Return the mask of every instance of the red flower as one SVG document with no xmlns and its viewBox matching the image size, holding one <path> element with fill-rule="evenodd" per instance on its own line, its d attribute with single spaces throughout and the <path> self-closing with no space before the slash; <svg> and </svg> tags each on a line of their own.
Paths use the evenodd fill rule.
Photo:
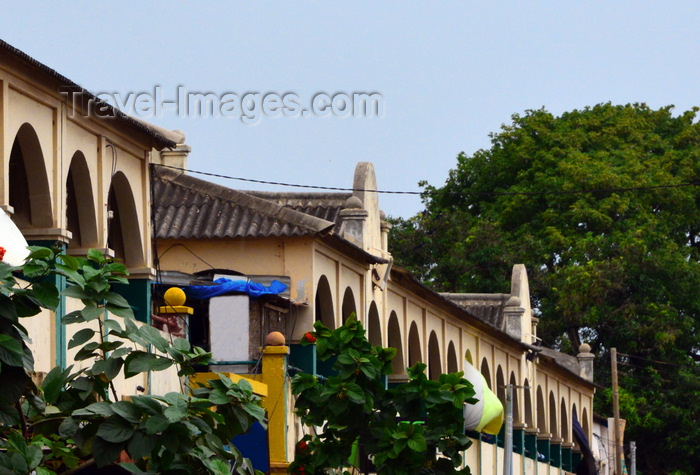
<svg viewBox="0 0 700 475">
<path fill-rule="evenodd" d="M 308 446 L 306 442 L 307 441 L 301 441 L 299 444 L 299 450 L 303 452 L 304 452 L 307 450 Z"/>
<path fill-rule="evenodd" d="M 312 343 L 316 342 L 316 337 L 314 336 L 312 332 L 307 332 L 304 334 L 304 338 L 309 342 Z"/>
<path fill-rule="evenodd" d="M 4 247 L 0 247 L 0 261 L 2 261 L 6 252 L 6 249 Z"/>
</svg>

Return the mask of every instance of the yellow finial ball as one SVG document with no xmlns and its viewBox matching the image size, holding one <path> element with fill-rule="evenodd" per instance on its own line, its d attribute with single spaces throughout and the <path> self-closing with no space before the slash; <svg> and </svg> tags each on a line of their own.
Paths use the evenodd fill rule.
<svg viewBox="0 0 700 475">
<path fill-rule="evenodd" d="M 174 307 L 179 306 L 183 306 L 186 300 L 186 296 L 184 291 L 180 288 L 176 287 L 170 287 L 164 294 L 164 299 L 166 304 Z"/>
</svg>

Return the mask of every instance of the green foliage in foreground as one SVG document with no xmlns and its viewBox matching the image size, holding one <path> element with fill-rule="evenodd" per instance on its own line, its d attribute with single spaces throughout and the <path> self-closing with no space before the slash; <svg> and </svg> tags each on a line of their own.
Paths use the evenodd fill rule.
<svg viewBox="0 0 700 475">
<path fill-rule="evenodd" d="M 373 346 L 366 340 L 364 327 L 352 316 L 344 325 L 332 332 L 318 321 L 302 344 L 316 343 L 317 356 L 321 361 L 334 360 L 333 368 L 338 374 L 321 381 L 317 376 L 301 373 L 295 376 L 292 383 L 292 392 L 297 395 L 296 411 L 305 425 L 314 430 L 316 435 L 307 435 L 297 445 L 295 462 L 290 466 L 290 473 L 321 475 L 332 469 L 340 473 L 349 473 L 343 469 L 359 466 L 359 457 L 371 456 L 377 473 L 383 475 L 450 474 L 470 474 L 469 467 L 459 468 L 462 464 L 462 452 L 472 444 L 464 433 L 463 407 L 465 403 L 475 403 L 473 385 L 463 378 L 463 373 L 442 374 L 437 382 L 428 380 L 424 372 L 426 365 L 419 363 L 408 369 L 409 382 L 390 389 L 384 389 L 383 376 L 390 374 L 396 349 Z"/>
<path fill-rule="evenodd" d="M 91 249 L 87 259 L 60 254 L 51 249 L 34 247 L 26 264 L 16 269 L 0 261 L 0 419 L 0 474 L 27 474 L 48 475 L 75 471 L 93 464 L 103 467 L 122 459 L 121 467 L 135 473 L 210 474 L 255 474 L 249 463 L 229 442 L 235 436 L 244 433 L 252 423 L 264 420 L 264 412 L 250 385 L 242 381 L 237 384 L 224 376 L 189 394 L 173 392 L 162 396 L 140 395 L 122 401 L 112 382 L 119 377 L 129 378 L 145 372 L 160 371 L 176 366 L 179 378 L 194 374 L 194 366 L 208 361 L 211 355 L 179 338 L 169 343 L 156 328 L 137 324 L 127 300 L 110 290 L 113 283 L 127 283 L 125 267 Z M 26 343 L 27 335 L 21 319 L 38 314 L 42 308 L 55 309 L 59 303 L 59 292 L 49 279 L 54 275 L 64 276 L 70 284 L 62 294 L 82 301 L 84 307 L 63 317 L 63 325 L 83 324 L 68 344 L 68 348 L 78 348 L 75 360 L 87 363 L 83 369 L 53 367 L 38 388 L 32 381 L 33 357 Z"/>
<path fill-rule="evenodd" d="M 437 290 L 452 292 L 507 292 L 513 263 L 526 264 L 535 306 L 541 314 L 538 332 L 545 342 L 575 355 L 581 342 L 588 342 L 596 355 L 596 383 L 610 386 L 610 347 L 622 352 L 620 382 L 624 397 L 622 416 L 628 420 L 626 439 L 637 441 L 638 466 L 647 473 L 693 472 L 700 464 L 700 335 L 700 126 L 694 109 L 673 117 L 671 107 L 654 110 L 642 104 L 619 106 L 604 104 L 555 116 L 544 110 L 526 111 L 492 136 L 492 148 L 458 156 L 456 165 L 443 187 L 425 187 L 425 211 L 408 220 L 396 220 L 389 244 L 398 264 L 408 268 Z M 599 390 L 595 409 L 602 414 L 611 414 L 609 394 Z"/>
</svg>

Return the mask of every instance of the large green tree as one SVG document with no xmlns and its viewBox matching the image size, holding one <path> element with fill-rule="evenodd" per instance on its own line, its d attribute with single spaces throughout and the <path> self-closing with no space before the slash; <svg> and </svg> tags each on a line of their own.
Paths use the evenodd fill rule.
<svg viewBox="0 0 700 475">
<path fill-rule="evenodd" d="M 628 419 L 627 440 L 637 441 L 639 465 L 648 473 L 669 473 L 675 469 L 689 474 L 700 465 L 698 410 L 700 403 L 700 343 L 698 337 L 700 306 L 700 131 L 695 109 L 674 116 L 671 106 L 655 110 L 643 104 L 621 105 L 602 104 L 555 116 L 543 109 L 512 116 L 512 122 L 491 136 L 492 148 L 458 156 L 458 162 L 441 188 L 423 184 L 425 211 L 409 219 L 396 219 L 390 245 L 395 259 L 437 289 L 455 292 L 507 292 L 512 264 L 526 264 L 535 305 L 541 316 L 539 331 L 544 343 L 574 353 L 581 342 L 588 342 L 597 356 L 596 381 L 604 387 L 610 386 L 609 349 L 615 346 L 621 354 L 622 416 Z M 610 391 L 600 390 L 597 399 L 597 411 L 610 414 Z"/>
</svg>

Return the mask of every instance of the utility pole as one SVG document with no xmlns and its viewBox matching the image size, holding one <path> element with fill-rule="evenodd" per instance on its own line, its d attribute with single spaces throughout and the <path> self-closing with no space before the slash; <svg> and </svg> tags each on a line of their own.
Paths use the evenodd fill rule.
<svg viewBox="0 0 700 475">
<path fill-rule="evenodd" d="M 617 352 L 616 348 L 611 348 L 611 364 L 612 382 L 613 402 L 614 424 L 615 461 L 616 465 L 615 475 L 622 475 L 622 447 L 620 431 L 619 399 L 618 382 L 617 357 Z"/>
<path fill-rule="evenodd" d="M 634 441 L 630 441 L 630 464 L 631 466 L 630 471 L 630 475 L 636 475 L 636 442 Z"/>
<path fill-rule="evenodd" d="M 513 457 L 513 385 L 510 384 L 506 386 L 506 397 L 505 420 L 504 460 L 504 468 L 503 475 L 512 475 Z"/>
</svg>

